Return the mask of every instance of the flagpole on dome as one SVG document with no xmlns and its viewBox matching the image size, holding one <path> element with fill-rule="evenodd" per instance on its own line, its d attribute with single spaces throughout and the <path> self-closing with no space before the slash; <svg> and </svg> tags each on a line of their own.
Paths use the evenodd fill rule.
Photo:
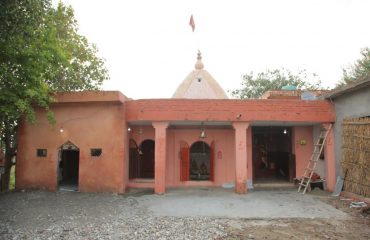
<svg viewBox="0 0 370 240">
<path fill-rule="evenodd" d="M 194 35 L 194 43 L 195 47 L 199 53 L 199 50 L 200 52 L 199 47 L 198 35 L 195 31 L 195 27 L 196 28 L 194 19 L 193 14 L 191 14 L 189 22 L 189 26 L 191 27 L 192 32 Z"/>
</svg>

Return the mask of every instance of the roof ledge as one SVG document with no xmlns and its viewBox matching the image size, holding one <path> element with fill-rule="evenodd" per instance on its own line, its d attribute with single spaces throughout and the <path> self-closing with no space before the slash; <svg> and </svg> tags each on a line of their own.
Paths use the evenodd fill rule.
<svg viewBox="0 0 370 240">
<path fill-rule="evenodd" d="M 58 103 L 77 103 L 102 102 L 118 102 L 122 103 L 129 99 L 119 91 L 80 91 L 78 92 L 60 92 L 55 94 L 54 96 L 56 100 L 55 102 Z"/>
</svg>

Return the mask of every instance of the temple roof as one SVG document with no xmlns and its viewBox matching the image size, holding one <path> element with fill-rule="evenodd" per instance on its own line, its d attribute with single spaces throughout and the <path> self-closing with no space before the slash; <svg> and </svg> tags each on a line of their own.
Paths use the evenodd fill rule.
<svg viewBox="0 0 370 240">
<path fill-rule="evenodd" d="M 204 65 L 202 61 L 202 57 L 200 51 L 198 51 L 197 60 L 195 65 L 195 69 L 187 76 L 179 86 L 173 95 L 173 98 L 178 98 L 199 99 L 226 99 L 228 98 L 225 92 L 214 78 L 204 69 Z"/>
</svg>

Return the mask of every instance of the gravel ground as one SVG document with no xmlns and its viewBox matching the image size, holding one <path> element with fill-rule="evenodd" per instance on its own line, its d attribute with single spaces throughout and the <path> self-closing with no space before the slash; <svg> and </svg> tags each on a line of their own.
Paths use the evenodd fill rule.
<svg viewBox="0 0 370 240">
<path fill-rule="evenodd" d="M 265 219 L 253 219 L 206 217 L 185 217 L 157 216 L 140 202 L 141 195 L 127 195 L 62 192 L 56 193 L 37 191 L 29 192 L 14 192 L 0 194 L 0 239 L 369 239 L 370 231 L 368 217 L 359 214 L 349 213 L 350 219 L 303 219 L 299 218 Z M 345 204 L 339 207 L 335 199 L 325 197 L 325 199 L 337 208 L 346 208 Z"/>
<path fill-rule="evenodd" d="M 138 206 L 137 197 L 131 196 L 127 197 L 113 194 L 96 194 L 63 192 L 59 193 L 41 192 L 27 192 L 23 193 L 12 193 L 0 195 L 0 239 L 201 239 L 223 238 L 227 236 L 224 230 L 223 221 L 219 219 L 201 218 L 156 217 L 152 215 L 144 208 Z"/>
</svg>

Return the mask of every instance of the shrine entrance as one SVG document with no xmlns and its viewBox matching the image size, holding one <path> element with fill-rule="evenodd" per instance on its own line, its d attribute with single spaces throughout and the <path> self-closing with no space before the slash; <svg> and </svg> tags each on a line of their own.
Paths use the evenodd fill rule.
<svg viewBox="0 0 370 240">
<path fill-rule="evenodd" d="M 76 191 L 78 190 L 79 174 L 79 148 L 72 143 L 71 142 L 67 142 L 60 147 L 59 154 L 58 174 L 58 186 L 60 190 L 65 190 Z"/>
<path fill-rule="evenodd" d="M 294 155 L 292 155 L 292 129 L 289 127 L 275 127 L 252 127 L 253 139 L 253 176 L 254 182 L 263 182 L 290 181 L 294 178 L 295 166 Z"/>
<path fill-rule="evenodd" d="M 155 159 L 155 142 L 152 140 L 145 140 L 138 146 L 135 141 L 131 139 L 130 142 L 129 166 L 129 178 L 132 179 L 138 178 L 149 179 L 154 179 Z"/>
<path fill-rule="evenodd" d="M 210 153 L 211 153 L 209 145 L 203 141 L 198 141 L 193 144 L 190 148 L 190 169 L 189 176 L 190 180 L 200 181 L 205 180 L 210 180 L 210 175 L 211 169 L 210 162 Z"/>
<path fill-rule="evenodd" d="M 140 144 L 139 148 L 141 164 L 141 172 L 140 170 L 141 175 L 140 178 L 147 178 L 152 179 L 154 178 L 155 162 L 155 142 L 152 140 L 145 140 Z"/>
</svg>

